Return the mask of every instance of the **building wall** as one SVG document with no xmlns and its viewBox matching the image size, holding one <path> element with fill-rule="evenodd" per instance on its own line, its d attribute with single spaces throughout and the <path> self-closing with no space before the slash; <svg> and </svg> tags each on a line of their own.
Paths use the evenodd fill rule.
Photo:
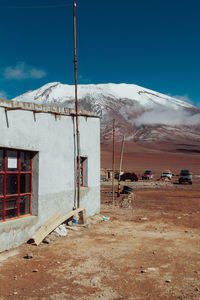
<svg viewBox="0 0 200 300">
<path fill-rule="evenodd" d="M 75 121 L 72 116 L 58 116 L 48 113 L 36 113 L 34 117 L 33 111 L 17 110 L 12 110 L 7 112 L 7 120 L 4 108 L 0 107 L 0 147 L 34 151 L 38 154 L 34 159 L 39 162 L 35 164 L 34 176 L 39 180 L 34 181 L 33 191 L 34 195 L 33 212 L 33 216 L 29 216 L 14 220 L 0 222 L 0 251 L 14 247 L 28 240 L 35 232 L 35 231 L 57 212 L 66 213 L 72 210 L 74 203 L 74 143 Z M 88 158 L 88 187 L 81 187 L 81 194 L 80 207 L 86 207 L 87 216 L 100 212 L 100 118 L 79 116 L 80 143 L 80 155 Z"/>
</svg>

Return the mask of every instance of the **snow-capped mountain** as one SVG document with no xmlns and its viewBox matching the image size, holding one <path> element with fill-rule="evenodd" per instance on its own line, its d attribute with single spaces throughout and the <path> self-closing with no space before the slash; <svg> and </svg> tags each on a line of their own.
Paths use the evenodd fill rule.
<svg viewBox="0 0 200 300">
<path fill-rule="evenodd" d="M 200 141 L 200 110 L 194 106 L 181 100 L 132 84 L 108 84 L 100 84 L 78 85 L 78 91 L 79 109 L 84 109 L 93 111 L 102 116 L 101 129 L 102 143 L 111 138 L 113 119 L 116 119 L 116 132 L 117 136 L 125 135 L 127 140 L 142 143 L 156 141 L 180 141 L 186 139 Z M 28 102 L 32 102 L 40 104 L 55 105 L 69 107 L 74 107 L 74 86 L 62 84 L 58 82 L 49 83 L 36 90 L 26 92 L 26 93 L 11 100 Z"/>
</svg>

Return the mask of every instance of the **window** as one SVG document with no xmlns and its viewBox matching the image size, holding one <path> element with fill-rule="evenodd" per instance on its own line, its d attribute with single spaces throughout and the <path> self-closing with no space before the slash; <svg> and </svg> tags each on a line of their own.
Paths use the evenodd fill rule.
<svg viewBox="0 0 200 300">
<path fill-rule="evenodd" d="M 80 157 L 80 186 L 88 186 L 88 158 L 86 157 Z M 78 182 L 78 164 L 77 166 L 77 184 Z"/>
<path fill-rule="evenodd" d="M 16 218 L 25 215 L 31 214 L 32 200 L 32 163 L 33 153 L 26 151 L 13 150 L 7 149 L 0 149 L 0 221 L 5 221 L 12 218 Z"/>
</svg>

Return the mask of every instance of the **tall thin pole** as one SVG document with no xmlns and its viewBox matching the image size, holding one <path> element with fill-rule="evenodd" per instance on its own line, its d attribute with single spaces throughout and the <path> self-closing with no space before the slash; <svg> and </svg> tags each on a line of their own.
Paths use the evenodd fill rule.
<svg viewBox="0 0 200 300">
<path fill-rule="evenodd" d="M 121 177 L 120 179 L 121 175 L 120 176 L 121 172 L 122 162 L 123 157 L 124 143 L 124 136 L 123 136 L 121 148 L 120 161 L 119 169 L 118 184 L 118 198 L 120 195 L 121 190 L 120 185 L 120 181 Z"/>
<path fill-rule="evenodd" d="M 112 175 L 112 200 L 114 204 L 114 185 L 115 169 L 115 118 L 113 121 L 113 152 L 112 167 L 112 172 L 113 170 Z"/>
<path fill-rule="evenodd" d="M 77 147 L 77 161 L 78 169 L 77 167 L 78 175 L 78 180 L 77 200 L 77 207 L 79 207 L 80 203 L 80 136 L 79 132 L 78 113 L 78 105 L 77 86 L 77 62 L 76 43 L 76 4 L 77 3 L 73 2 L 73 11 L 74 29 L 74 65 L 75 83 L 75 102 L 76 120 L 76 129 Z M 76 173 L 76 170 L 75 171 Z"/>
</svg>

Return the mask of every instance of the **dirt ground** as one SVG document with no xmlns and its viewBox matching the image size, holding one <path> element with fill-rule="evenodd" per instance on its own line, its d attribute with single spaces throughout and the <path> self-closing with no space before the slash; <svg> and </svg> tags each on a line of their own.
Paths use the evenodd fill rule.
<svg viewBox="0 0 200 300">
<path fill-rule="evenodd" d="M 102 202 L 101 215 L 90 219 L 88 227 L 78 227 L 78 230 L 68 230 L 67 237 L 58 237 L 49 244 L 42 243 L 39 247 L 25 244 L 15 249 L 0 254 L 0 299 L 106 299 L 139 299 L 143 300 L 180 299 L 196 300 L 200 298 L 200 183 L 197 179 L 192 186 L 167 183 L 125 183 L 133 187 L 135 195 L 122 195 L 112 204 L 111 184 L 106 184 L 101 187 Z M 33 254 L 32 260 L 23 258 L 28 252 Z M 102 215 L 109 217 L 109 221 L 102 221 Z"/>
<path fill-rule="evenodd" d="M 123 158 L 122 168 L 124 172 L 127 171 L 135 172 L 137 174 L 142 174 L 145 170 L 150 169 L 154 174 L 156 179 L 159 178 L 164 169 L 170 169 L 173 174 L 179 174 L 181 169 L 188 169 L 194 174 L 200 174 L 199 166 L 200 164 L 200 145 L 197 149 L 198 153 L 194 153 L 190 152 L 186 153 L 180 153 L 176 151 L 170 151 L 170 146 L 166 147 L 165 151 L 156 149 L 154 150 L 149 146 L 142 147 L 135 144 L 125 142 L 124 148 L 125 150 Z M 112 145 L 109 145 L 109 147 L 101 146 L 101 168 L 112 168 Z M 115 168 L 119 170 L 120 155 L 121 145 L 117 144 L 116 147 L 117 151 L 115 153 Z M 180 148 L 181 146 L 175 146 Z M 182 146 L 183 148 L 187 146 Z M 159 146 L 163 145 L 163 143 Z"/>
</svg>

